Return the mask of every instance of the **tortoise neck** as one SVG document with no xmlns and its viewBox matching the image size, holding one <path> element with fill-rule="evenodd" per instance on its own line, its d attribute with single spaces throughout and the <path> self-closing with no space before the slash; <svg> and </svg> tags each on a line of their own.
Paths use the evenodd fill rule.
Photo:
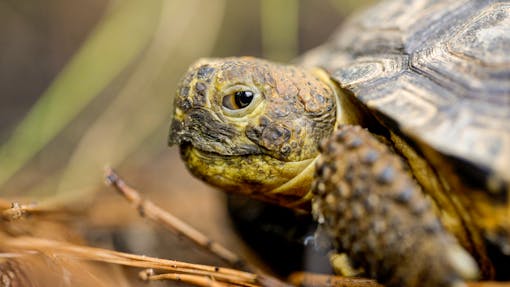
<svg viewBox="0 0 510 287">
<path fill-rule="evenodd" d="M 275 189 L 270 192 L 271 195 L 281 198 L 282 195 L 289 194 L 293 196 L 289 202 L 283 202 L 280 200 L 280 205 L 291 208 L 295 209 L 308 210 L 311 208 L 309 203 L 313 195 L 311 191 L 311 186 L 314 178 L 316 162 L 320 156 L 319 153 L 315 158 L 311 159 L 307 166 L 298 174 L 293 178 L 284 184 Z M 294 197 L 298 195 L 297 199 Z"/>
<path fill-rule="evenodd" d="M 321 68 L 316 67 L 311 69 L 311 73 L 316 77 L 322 82 L 330 87 L 333 92 L 333 96 L 336 103 L 336 118 L 334 130 L 340 125 L 362 125 L 364 117 L 361 112 L 359 108 L 354 104 L 354 99 L 340 88 L 339 84 L 331 78 L 327 71 Z"/>
</svg>

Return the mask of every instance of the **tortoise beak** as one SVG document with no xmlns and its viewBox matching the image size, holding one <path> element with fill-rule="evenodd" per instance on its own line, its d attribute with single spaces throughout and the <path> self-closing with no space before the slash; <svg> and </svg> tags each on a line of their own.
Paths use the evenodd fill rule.
<svg viewBox="0 0 510 287">
<path fill-rule="evenodd" d="M 232 127 L 214 118 L 208 110 L 202 109 L 190 109 L 187 114 L 182 116 L 182 119 L 174 116 L 170 128 L 168 142 L 169 146 L 176 145 L 182 146 L 185 143 L 191 144 L 193 147 L 203 151 L 212 152 L 227 155 L 235 154 L 236 146 L 232 143 L 232 139 L 239 136 L 239 132 Z"/>
<path fill-rule="evenodd" d="M 249 140 L 243 141 L 238 139 L 242 137 L 242 133 L 231 126 L 213 117 L 209 111 L 202 109 L 193 109 L 181 118 L 174 116 L 170 127 L 168 139 L 168 146 L 178 145 L 181 149 L 187 147 L 192 147 L 203 152 L 220 154 L 224 156 L 261 154 L 262 152 L 258 146 Z"/>
</svg>

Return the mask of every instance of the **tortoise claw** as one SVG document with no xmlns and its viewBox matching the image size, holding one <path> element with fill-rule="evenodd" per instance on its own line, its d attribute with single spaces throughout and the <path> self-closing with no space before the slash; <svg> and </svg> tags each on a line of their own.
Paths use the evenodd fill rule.
<svg viewBox="0 0 510 287">
<path fill-rule="evenodd" d="M 461 277 L 467 280 L 476 280 L 479 276 L 479 271 L 477 267 L 476 263 L 468 253 L 462 248 L 458 246 L 452 246 L 447 252 L 446 258 L 449 258 L 451 264 L 456 272 L 461 275 Z"/>
</svg>

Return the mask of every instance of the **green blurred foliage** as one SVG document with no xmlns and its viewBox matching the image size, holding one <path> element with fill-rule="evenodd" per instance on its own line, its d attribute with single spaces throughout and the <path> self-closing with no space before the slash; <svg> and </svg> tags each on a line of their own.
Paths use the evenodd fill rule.
<svg viewBox="0 0 510 287">
<path fill-rule="evenodd" d="M 64 0 L 18 1 L 11 0 L 0 4 L 0 38 L 2 42 L 0 53 L 4 56 L 0 61 L 0 88 L 2 92 L 0 99 L 0 141 L 0 192 L 11 195 L 70 195 L 74 197 L 93 194 L 101 182 L 102 167 L 107 164 L 119 167 L 126 165 L 146 165 L 167 153 L 166 135 L 171 114 L 172 96 L 176 84 L 187 65 L 201 57 L 246 55 L 261 56 L 274 60 L 287 61 L 324 41 L 345 16 L 371 1 L 333 0 L 308 1 L 286 0 L 239 1 L 233 0 L 174 0 L 142 1 L 130 0 L 114 1 L 100 0 L 72 3 Z M 171 171 L 172 167 L 162 173 Z"/>
</svg>

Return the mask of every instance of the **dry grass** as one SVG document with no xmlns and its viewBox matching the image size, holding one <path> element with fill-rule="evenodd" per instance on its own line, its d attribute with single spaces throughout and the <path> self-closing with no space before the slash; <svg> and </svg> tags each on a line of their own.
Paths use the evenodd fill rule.
<svg viewBox="0 0 510 287">
<path fill-rule="evenodd" d="M 257 273 L 252 273 L 230 268 L 190 263 L 174 260 L 162 259 L 87 246 L 78 233 L 70 227 L 70 222 L 83 220 L 77 213 L 69 213 L 58 208 L 33 204 L 25 205 L 14 203 L 9 206 L 3 198 L 0 202 L 0 210 L 3 218 L 0 235 L 0 278 L 5 286 L 61 286 L 132 286 L 132 281 L 118 268 L 122 266 L 143 269 L 138 272 L 139 278 L 145 281 L 154 281 L 167 280 L 181 282 L 203 287 L 209 286 L 218 287 L 234 286 L 253 287 L 287 287 L 292 285 L 299 286 L 335 287 L 381 287 L 374 280 L 359 278 L 350 278 L 304 273 L 296 273 L 289 278 L 289 283 L 285 283 L 248 265 L 243 265 Z M 199 231 L 167 212 L 148 200 L 142 198 L 139 192 L 125 184 L 116 174 L 108 169 L 107 177 L 110 184 L 137 209 L 140 215 L 153 221 L 161 228 L 168 228 L 192 241 L 196 244 L 232 265 L 238 265 L 240 257 L 231 251 L 209 239 Z M 509 287 L 509 283 L 487 282 L 467 283 L 471 287 Z"/>
</svg>

